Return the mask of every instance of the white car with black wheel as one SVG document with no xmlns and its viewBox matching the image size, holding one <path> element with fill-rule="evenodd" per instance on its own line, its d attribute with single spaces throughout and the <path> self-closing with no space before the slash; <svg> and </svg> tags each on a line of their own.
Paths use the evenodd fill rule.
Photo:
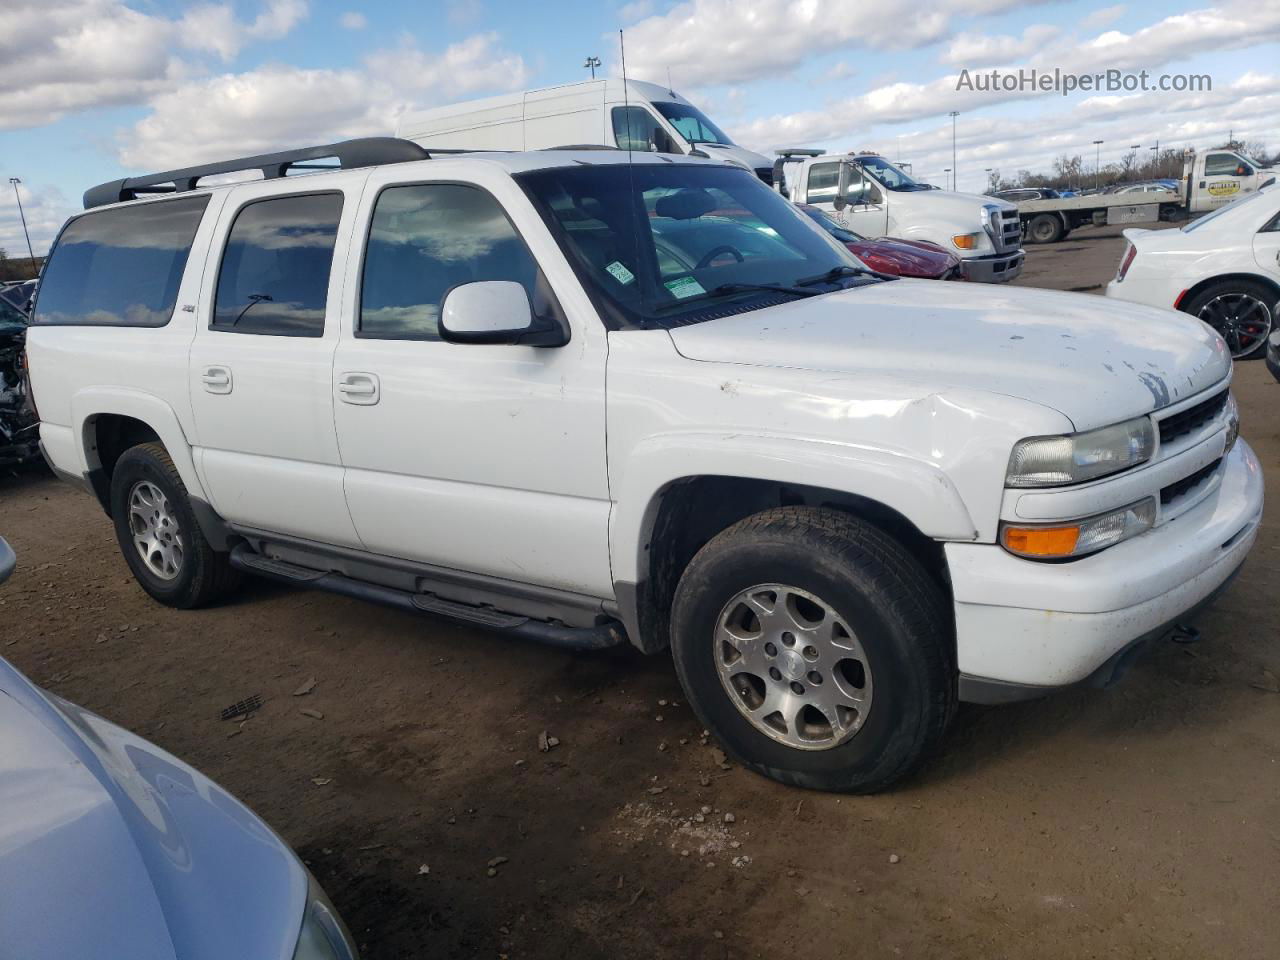
<svg viewBox="0 0 1280 960">
<path fill-rule="evenodd" d="M 1234 360 L 1260 357 L 1275 323 L 1274 308 L 1280 293 L 1280 189 L 1272 186 L 1246 196 L 1176 230 L 1129 229 L 1123 233 L 1128 242 L 1115 278 L 1105 289 L 1109 297 L 1176 309 L 1201 318 L 1225 338 Z"/>
</svg>

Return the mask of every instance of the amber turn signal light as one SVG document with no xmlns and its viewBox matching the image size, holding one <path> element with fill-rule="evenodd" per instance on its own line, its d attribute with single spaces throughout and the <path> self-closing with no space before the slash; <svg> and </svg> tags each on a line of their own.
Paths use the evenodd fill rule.
<svg viewBox="0 0 1280 960">
<path fill-rule="evenodd" d="M 1024 527 L 1006 526 L 1003 530 L 1004 546 L 1013 553 L 1029 557 L 1050 558 L 1071 556 L 1075 551 L 1080 531 L 1079 524 L 1059 527 Z"/>
</svg>

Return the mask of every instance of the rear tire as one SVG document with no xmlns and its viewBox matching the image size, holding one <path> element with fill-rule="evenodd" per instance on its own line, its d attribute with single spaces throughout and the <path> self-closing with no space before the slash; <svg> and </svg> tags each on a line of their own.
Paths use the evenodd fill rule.
<svg viewBox="0 0 1280 960">
<path fill-rule="evenodd" d="M 183 609 L 202 607 L 226 595 L 240 583 L 241 573 L 230 566 L 228 554 L 215 552 L 208 544 L 196 520 L 185 485 L 164 446 L 155 442 L 134 446 L 120 455 L 111 476 L 110 503 L 113 523 L 120 548 L 136 580 L 153 599 L 168 606 Z"/>
<path fill-rule="evenodd" d="M 717 535 L 693 558 L 678 584 L 671 620 L 673 656 L 680 680 L 696 716 L 742 765 L 780 782 L 820 790 L 866 793 L 882 790 L 909 774 L 941 740 L 957 704 L 954 643 L 942 591 L 918 562 L 893 538 L 869 523 L 832 509 L 785 507 L 753 515 Z M 836 708 L 819 699 L 834 697 L 846 704 Z M 823 647 L 825 636 L 844 637 Z"/>
<path fill-rule="evenodd" d="M 1042 213 L 1031 218 L 1026 229 L 1027 242 L 1040 244 L 1058 242 L 1065 236 L 1066 231 L 1061 218 L 1052 214 Z"/>
<path fill-rule="evenodd" d="M 1212 284 L 1181 306 L 1182 310 L 1204 321 L 1216 330 L 1225 340 L 1233 358 L 1237 360 L 1256 359 L 1264 354 L 1268 337 L 1276 322 L 1273 313 L 1277 299 L 1276 293 L 1261 282 L 1244 279 L 1234 279 Z"/>
</svg>

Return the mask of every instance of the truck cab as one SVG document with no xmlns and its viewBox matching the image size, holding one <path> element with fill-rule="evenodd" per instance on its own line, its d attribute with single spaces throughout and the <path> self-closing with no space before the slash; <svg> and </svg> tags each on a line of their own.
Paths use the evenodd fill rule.
<svg viewBox="0 0 1280 960">
<path fill-rule="evenodd" d="M 1259 189 L 1275 179 L 1277 171 L 1274 167 L 1264 167 L 1257 161 L 1246 157 L 1239 150 L 1220 148 L 1204 151 L 1188 151 L 1184 159 L 1182 191 L 1187 211 L 1192 214 L 1206 213 Z"/>
<path fill-rule="evenodd" d="M 774 186 L 795 203 L 808 204 L 829 211 L 840 224 L 868 237 L 890 237 L 933 242 L 961 257 L 965 279 L 981 282 L 1008 282 L 1020 274 L 1025 256 L 1021 246 L 1021 228 L 1016 206 L 1003 200 L 943 190 L 914 180 L 905 170 L 879 155 L 868 151 L 830 157 L 821 150 L 782 150 L 774 167 Z"/>
</svg>

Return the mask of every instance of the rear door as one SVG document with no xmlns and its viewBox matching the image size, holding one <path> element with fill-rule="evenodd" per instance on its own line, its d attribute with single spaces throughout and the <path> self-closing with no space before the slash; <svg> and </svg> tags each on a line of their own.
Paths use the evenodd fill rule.
<svg viewBox="0 0 1280 960">
<path fill-rule="evenodd" d="M 605 393 L 606 332 L 539 216 L 509 176 L 483 164 L 432 163 L 433 180 L 409 179 L 404 171 L 389 167 L 370 175 L 357 231 L 364 247 L 353 251 L 342 338 L 334 367 L 334 408 L 350 513 L 365 548 L 379 555 L 598 598 L 613 596 L 608 553 L 609 498 L 605 454 Z M 462 283 L 496 280 L 520 282 L 538 315 L 556 314 L 570 323 L 571 341 L 562 347 L 446 343 L 440 338 L 437 319 L 446 292 Z"/>
<path fill-rule="evenodd" d="M 226 520 L 249 527 L 338 545 L 358 546 L 359 542 L 346 508 L 333 416 L 331 370 L 338 334 L 337 305 L 341 298 L 343 271 L 332 266 L 344 263 L 358 196 L 359 180 L 313 175 L 285 185 L 279 180 L 236 188 L 223 206 L 207 267 L 188 370 L 195 427 L 195 463 L 217 510 Z"/>
<path fill-rule="evenodd" d="M 1280 213 L 1278 213 L 1254 236 L 1253 245 L 1254 255 L 1259 267 L 1272 279 L 1280 283 Z M 1266 202 L 1265 196 L 1253 202 Z M 1274 307 L 1275 303 L 1268 306 Z"/>
</svg>

